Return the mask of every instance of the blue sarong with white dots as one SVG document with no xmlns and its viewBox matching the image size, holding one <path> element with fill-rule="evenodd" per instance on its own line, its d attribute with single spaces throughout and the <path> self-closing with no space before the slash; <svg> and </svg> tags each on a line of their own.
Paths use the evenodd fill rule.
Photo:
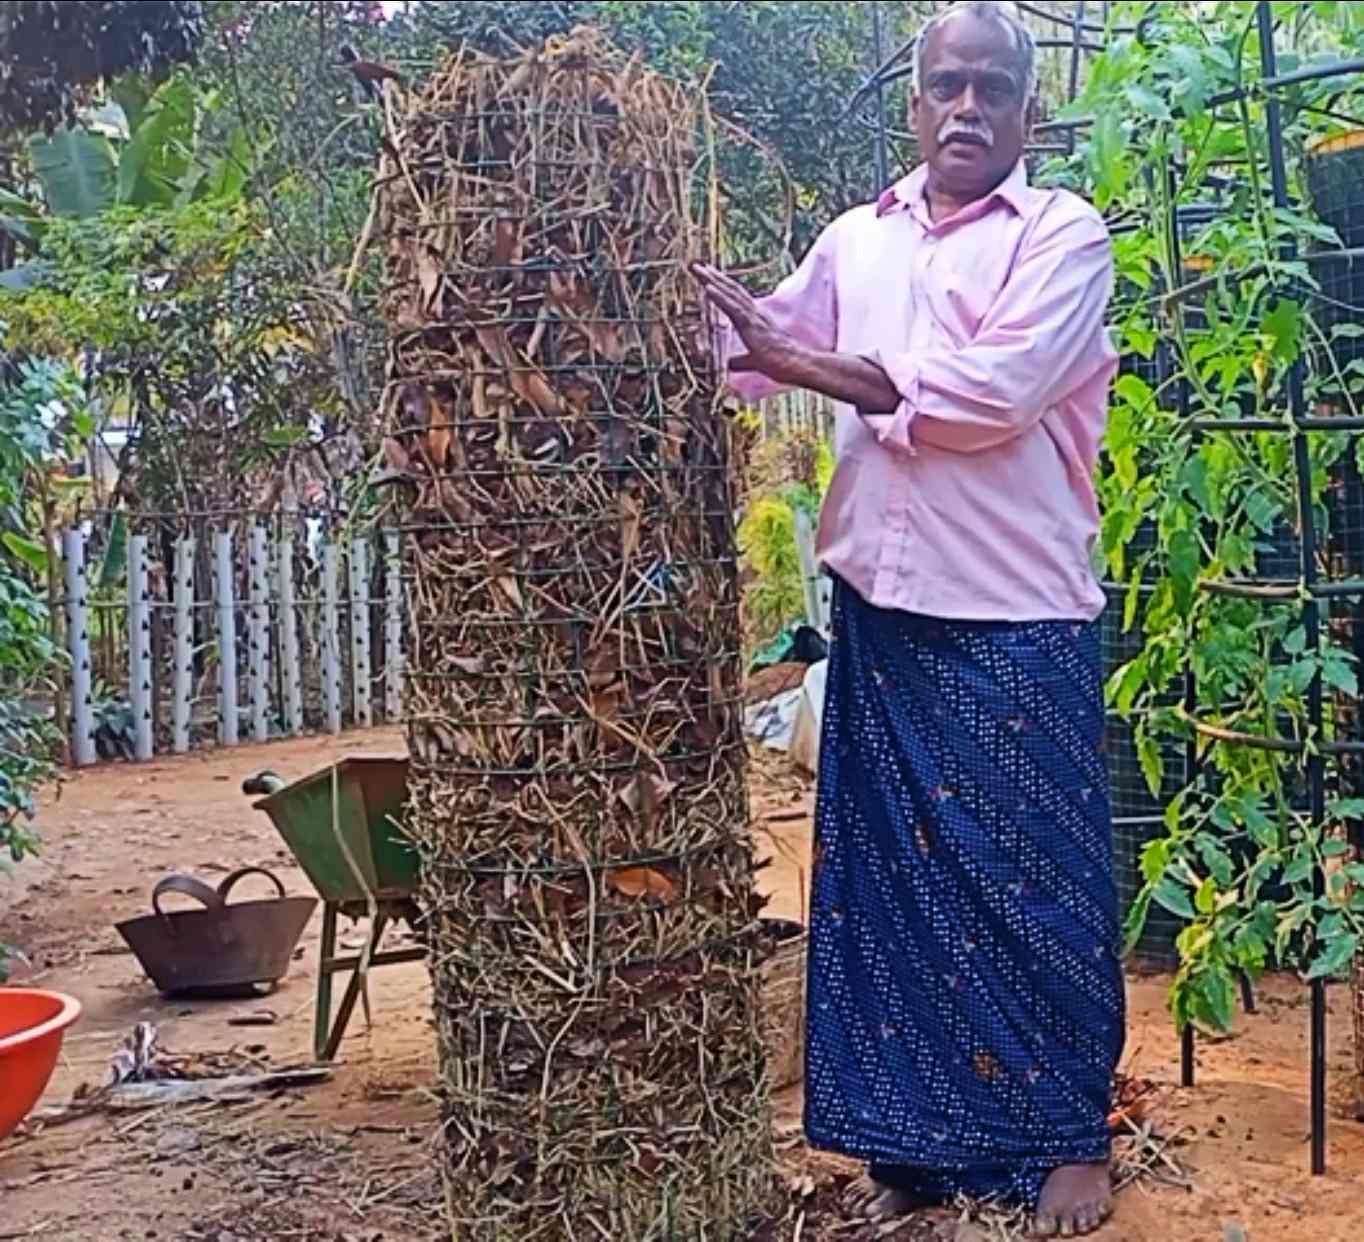
<svg viewBox="0 0 1364 1242">
<path fill-rule="evenodd" d="M 1113 869 L 1098 629 L 1091 624 L 950 622 L 873 608 L 840 581 L 836 589 L 834 630 L 821 747 L 809 961 L 806 1128 L 812 1146 L 869 1161 L 876 1177 L 927 1199 L 994 1198 L 1033 1207 L 1046 1176 L 1061 1165 L 1104 1163 L 1109 1157 L 1108 1111 L 1126 1023 Z"/>
</svg>

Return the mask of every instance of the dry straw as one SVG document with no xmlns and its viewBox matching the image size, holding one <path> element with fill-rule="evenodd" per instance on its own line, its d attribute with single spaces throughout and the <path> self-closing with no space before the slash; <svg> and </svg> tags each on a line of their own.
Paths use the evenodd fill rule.
<svg viewBox="0 0 1364 1242">
<path fill-rule="evenodd" d="M 773 1196 L 771 1144 L 757 993 L 760 955 L 741 721 L 740 615 L 733 517 L 742 462 L 733 422 L 723 415 L 688 263 L 714 256 L 716 219 L 710 125 L 703 92 L 668 81 L 619 55 L 589 30 L 507 62 L 462 51 L 391 117 L 375 230 L 386 251 L 393 473 L 401 478 L 413 630 L 409 662 L 410 826 L 422 852 L 444 1096 L 446 1202 L 455 1239 L 599 1239 L 610 1242 L 748 1238 Z"/>
</svg>

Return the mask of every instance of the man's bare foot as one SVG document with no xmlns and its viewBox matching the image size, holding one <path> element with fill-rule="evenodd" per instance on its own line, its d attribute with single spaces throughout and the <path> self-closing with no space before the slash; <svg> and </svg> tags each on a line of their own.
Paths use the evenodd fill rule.
<svg viewBox="0 0 1364 1242">
<path fill-rule="evenodd" d="M 1113 1213 L 1112 1184 L 1108 1165 L 1077 1165 L 1058 1169 L 1047 1180 L 1041 1193 L 1033 1232 L 1040 1237 L 1081 1237 L 1094 1233 Z"/>
<path fill-rule="evenodd" d="M 844 1194 L 844 1207 L 853 1215 L 869 1223 L 876 1224 L 911 1215 L 927 1206 L 922 1200 L 909 1193 L 880 1183 L 868 1175 L 852 1183 Z"/>
</svg>

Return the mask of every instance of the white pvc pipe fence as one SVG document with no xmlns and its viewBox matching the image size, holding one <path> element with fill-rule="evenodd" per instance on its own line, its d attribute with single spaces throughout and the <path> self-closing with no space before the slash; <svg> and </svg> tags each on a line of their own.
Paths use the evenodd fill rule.
<svg viewBox="0 0 1364 1242">
<path fill-rule="evenodd" d="M 351 608 L 352 679 L 354 705 L 354 718 L 360 727 L 369 728 L 373 725 L 372 695 L 371 640 L 370 633 L 371 615 L 369 591 L 369 545 L 365 539 L 351 540 L 348 559 Z"/>
<path fill-rule="evenodd" d="M 402 564 L 400 535 L 395 531 L 387 531 L 385 537 L 386 578 L 385 651 L 385 714 L 389 721 L 399 720 L 402 714 L 403 655 L 402 636 L 406 602 L 402 588 Z"/>
<path fill-rule="evenodd" d="M 214 746 L 231 747 L 319 731 L 334 733 L 401 720 L 405 607 L 400 536 L 393 530 L 313 546 L 285 524 L 278 528 L 252 522 L 203 527 L 196 538 L 181 534 L 165 546 L 141 532 L 127 537 L 126 569 L 92 590 L 86 568 L 102 556 L 88 528 L 66 530 L 62 537 L 72 760 L 86 767 L 116 753 L 142 760 Z M 117 747 L 106 747 L 106 717 L 132 721 Z M 375 650 L 381 645 L 382 667 L 376 667 Z"/>
<path fill-rule="evenodd" d="M 270 605 L 270 558 L 267 530 L 257 525 L 251 532 L 250 553 L 250 630 L 249 653 L 250 681 L 250 706 L 253 741 L 263 743 L 270 739 L 271 708 L 270 695 L 271 612 Z"/>
<path fill-rule="evenodd" d="M 233 541 L 230 533 L 218 532 L 214 538 L 214 569 L 219 680 L 218 721 L 218 741 L 222 747 L 235 747 L 239 740 L 239 729 L 236 622 L 233 574 Z"/>
<path fill-rule="evenodd" d="M 334 736 L 342 731 L 339 587 L 339 553 L 335 545 L 327 544 L 323 549 L 322 675 L 326 709 L 326 729 Z"/>
<path fill-rule="evenodd" d="M 281 540 L 278 548 L 277 581 L 284 687 L 284 732 L 290 736 L 296 736 L 302 731 L 304 718 L 297 607 L 294 573 L 294 538 L 287 534 Z"/>
</svg>

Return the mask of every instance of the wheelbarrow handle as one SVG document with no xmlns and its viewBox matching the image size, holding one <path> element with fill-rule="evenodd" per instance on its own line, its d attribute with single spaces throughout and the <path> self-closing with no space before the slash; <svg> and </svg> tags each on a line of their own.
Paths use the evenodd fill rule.
<svg viewBox="0 0 1364 1242">
<path fill-rule="evenodd" d="M 153 909 L 158 916 L 165 917 L 166 912 L 161 909 L 161 897 L 166 893 L 172 892 L 195 899 L 211 910 L 221 908 L 225 903 L 220 891 L 216 891 L 201 881 L 190 876 L 181 874 L 172 874 L 162 879 L 153 889 L 152 898 Z"/>
<path fill-rule="evenodd" d="M 282 899 L 286 896 L 286 890 L 280 879 L 272 872 L 260 867 L 247 867 L 231 873 L 222 880 L 215 895 L 218 900 L 219 904 L 225 904 L 230 892 L 237 882 L 251 875 L 261 875 L 270 880 L 276 887 L 278 897 Z"/>
<path fill-rule="evenodd" d="M 266 770 L 248 778 L 243 784 L 242 791 L 245 795 L 255 797 L 269 797 L 286 788 L 288 783 L 274 772 Z"/>
</svg>

